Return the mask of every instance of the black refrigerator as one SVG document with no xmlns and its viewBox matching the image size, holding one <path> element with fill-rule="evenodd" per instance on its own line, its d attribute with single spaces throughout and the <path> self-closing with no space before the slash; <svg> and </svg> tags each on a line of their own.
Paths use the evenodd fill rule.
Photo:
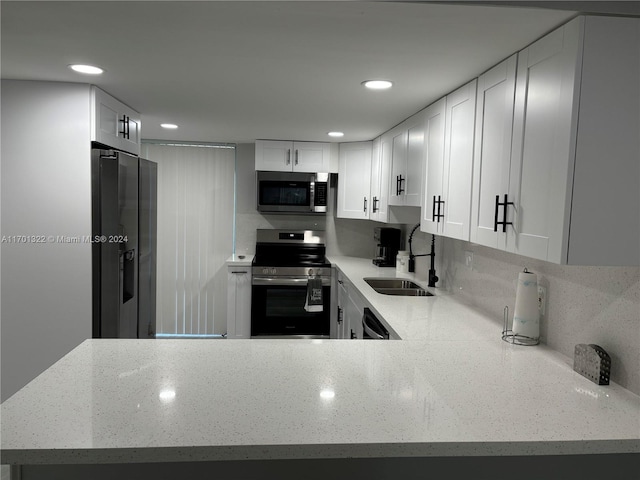
<svg viewBox="0 0 640 480">
<path fill-rule="evenodd" d="M 155 338 L 156 288 L 157 203 L 157 167 L 155 163 L 127 153 L 92 145 L 92 268 L 93 338 Z"/>
</svg>

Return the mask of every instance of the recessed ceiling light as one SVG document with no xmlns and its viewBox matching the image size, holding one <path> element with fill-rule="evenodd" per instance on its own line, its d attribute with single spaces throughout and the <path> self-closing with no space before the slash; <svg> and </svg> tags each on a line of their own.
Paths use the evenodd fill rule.
<svg viewBox="0 0 640 480">
<path fill-rule="evenodd" d="M 343 137 L 345 133 L 337 131 L 331 131 L 333 132 L 328 132 L 328 135 L 332 137 Z"/>
<path fill-rule="evenodd" d="M 391 81 L 383 80 L 368 80 L 361 83 L 367 88 L 377 90 L 381 90 L 391 88 L 392 84 L 392 82 Z"/>
<path fill-rule="evenodd" d="M 76 72 L 85 74 L 96 75 L 102 74 L 104 71 L 103 69 L 95 66 L 89 65 L 73 64 L 68 67 Z"/>
<path fill-rule="evenodd" d="M 167 123 L 164 123 L 160 125 L 162 128 L 169 129 L 177 129 L 179 125 Z"/>
</svg>

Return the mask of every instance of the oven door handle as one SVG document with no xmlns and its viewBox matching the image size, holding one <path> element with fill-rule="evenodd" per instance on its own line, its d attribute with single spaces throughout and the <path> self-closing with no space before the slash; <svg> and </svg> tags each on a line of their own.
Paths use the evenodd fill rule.
<svg viewBox="0 0 640 480">
<path fill-rule="evenodd" d="M 285 278 L 271 277 L 267 278 L 261 277 L 252 277 L 252 285 L 265 285 L 288 286 L 298 286 L 302 284 L 306 284 L 311 277 L 295 278 Z M 322 282 L 323 286 L 330 285 L 330 279 L 322 278 Z"/>
</svg>

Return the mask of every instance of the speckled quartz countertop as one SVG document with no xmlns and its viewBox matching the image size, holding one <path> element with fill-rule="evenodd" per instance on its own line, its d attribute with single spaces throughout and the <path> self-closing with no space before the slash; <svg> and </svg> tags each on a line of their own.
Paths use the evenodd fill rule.
<svg viewBox="0 0 640 480">
<path fill-rule="evenodd" d="M 343 272 L 355 288 L 361 293 L 377 316 L 401 339 L 408 340 L 476 341 L 481 339 L 492 340 L 500 337 L 501 326 L 499 321 L 492 320 L 480 315 L 476 311 L 460 302 L 454 295 L 436 288 L 429 288 L 426 282 L 416 278 L 414 274 L 399 274 L 394 267 L 376 267 L 369 259 L 336 256 L 328 258 L 333 265 Z M 379 294 L 363 280 L 368 277 L 385 277 L 409 279 L 419 284 L 432 294 L 432 297 L 402 297 Z"/>
<path fill-rule="evenodd" d="M 396 275 L 394 269 L 377 269 L 358 259 L 332 258 L 335 263 L 404 341 L 298 340 L 88 340 L 2 404 L 2 461 L 15 464 L 83 463 L 164 462 L 219 460 L 524 455 L 544 455 L 640 452 L 640 397 L 616 385 L 598 386 L 572 371 L 570 360 L 543 346 L 519 347 L 500 341 L 499 322 L 483 317 L 451 296 L 383 299 L 360 280 L 362 276 Z"/>
</svg>

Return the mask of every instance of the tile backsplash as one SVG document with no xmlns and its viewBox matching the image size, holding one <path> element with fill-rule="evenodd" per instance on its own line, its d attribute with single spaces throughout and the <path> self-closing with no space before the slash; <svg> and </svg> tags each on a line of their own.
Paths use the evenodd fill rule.
<svg viewBox="0 0 640 480">
<path fill-rule="evenodd" d="M 546 311 L 540 322 L 541 342 L 573 359 L 574 346 L 579 343 L 596 344 L 604 348 L 612 358 L 612 380 L 640 396 L 640 267 L 614 267 L 564 266 L 527 258 L 466 242 L 450 239 L 438 238 L 436 242 L 437 269 L 440 280 L 438 286 L 460 295 L 478 309 L 496 320 L 496 336 L 500 335 L 503 319 L 503 308 L 508 305 L 512 317 L 515 301 L 517 275 L 526 267 L 537 275 L 539 284 L 546 288 Z M 417 263 L 417 274 L 422 278 L 427 276 L 428 262 Z M 474 257 L 470 268 L 466 263 L 465 252 L 472 252 Z M 422 234 L 416 235 L 420 244 L 426 244 L 428 235 Z"/>
</svg>

